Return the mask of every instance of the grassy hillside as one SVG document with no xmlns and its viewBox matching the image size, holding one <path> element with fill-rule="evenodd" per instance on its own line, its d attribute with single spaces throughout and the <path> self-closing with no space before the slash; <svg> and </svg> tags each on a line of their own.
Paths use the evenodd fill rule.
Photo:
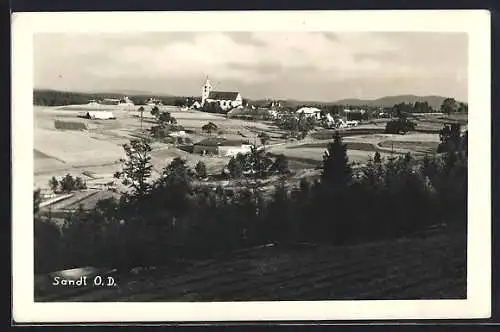
<svg viewBox="0 0 500 332">
<path fill-rule="evenodd" d="M 398 240 L 349 246 L 308 246 L 292 248 L 268 247 L 251 248 L 206 260 L 186 262 L 176 267 L 159 267 L 149 271 L 144 269 L 139 275 L 132 273 L 113 274 L 118 287 L 110 288 L 87 287 L 74 289 L 51 286 L 47 275 L 36 276 L 35 301 L 48 302 L 56 301 L 67 302 L 115 302 L 147 302 L 238 301 L 353 300 L 462 299 L 466 297 L 466 260 L 465 237 L 457 233 L 445 232 Z"/>
</svg>

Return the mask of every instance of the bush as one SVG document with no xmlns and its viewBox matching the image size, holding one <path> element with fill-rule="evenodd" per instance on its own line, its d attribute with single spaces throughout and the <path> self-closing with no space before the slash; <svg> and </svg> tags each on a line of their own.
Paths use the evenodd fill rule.
<svg viewBox="0 0 500 332">
<path fill-rule="evenodd" d="M 61 246 L 61 233 L 59 227 L 49 219 L 35 218 L 34 225 L 34 267 L 35 273 L 45 273 L 56 270 L 61 267 L 61 256 L 63 253 Z"/>
<path fill-rule="evenodd" d="M 224 111 L 220 105 L 216 102 L 205 102 L 201 109 L 202 111 L 210 113 L 227 113 L 227 111 Z"/>
<path fill-rule="evenodd" d="M 393 120 L 389 121 L 386 125 L 385 132 L 391 134 L 405 134 L 409 131 L 415 130 L 416 127 L 416 123 L 407 120 L 397 119 L 398 120 Z"/>
<path fill-rule="evenodd" d="M 283 174 L 281 175 L 287 174 L 290 172 L 289 167 L 288 160 L 285 155 L 281 154 L 277 155 L 273 163 L 270 168 L 269 173 L 272 174 Z"/>
<path fill-rule="evenodd" d="M 49 186 L 54 192 L 58 192 L 59 190 L 64 193 L 69 193 L 76 190 L 82 190 L 87 188 L 85 181 L 80 177 L 75 177 L 75 178 L 68 173 L 59 181 L 53 176 L 49 182 Z"/>
</svg>

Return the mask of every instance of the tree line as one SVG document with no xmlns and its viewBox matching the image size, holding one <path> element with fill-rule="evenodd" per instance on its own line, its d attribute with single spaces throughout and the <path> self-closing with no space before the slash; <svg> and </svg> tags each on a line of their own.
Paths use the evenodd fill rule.
<svg viewBox="0 0 500 332">
<path fill-rule="evenodd" d="M 151 180 L 151 148 L 147 141 L 135 140 L 124 146 L 127 157 L 123 162 L 123 171 L 115 174 L 129 189 L 119 200 L 109 199 L 99 201 L 94 209 L 86 211 L 81 208 L 65 218 L 64 225 L 60 228 L 39 210 L 35 192 L 35 272 L 41 272 L 87 265 L 115 267 L 125 269 L 136 266 L 169 264 L 179 259 L 205 258 L 217 253 L 226 253 L 235 249 L 273 242 L 284 246 L 303 241 L 340 245 L 407 236 L 423 230 L 432 225 L 444 223 L 465 232 L 467 216 L 467 151 L 451 151 L 444 155 L 428 156 L 421 160 L 408 155 L 383 159 L 377 152 L 364 167 L 354 169 L 348 159 L 345 146 L 338 132 L 324 153 L 321 178 L 313 182 L 303 179 L 296 188 L 288 189 L 284 180 L 277 184 L 271 199 L 264 197 L 257 178 L 250 178 L 248 187 L 229 192 L 219 185 L 213 189 L 194 185 L 195 172 L 188 167 L 183 159 L 177 158 L 164 168 L 159 179 Z"/>
<path fill-rule="evenodd" d="M 300 113 L 297 117 L 295 113 L 284 113 L 281 117 L 277 118 L 274 122 L 277 127 L 285 130 L 288 132 L 285 138 L 291 137 L 299 139 L 305 138 L 310 131 L 313 130 L 318 123 L 313 117 L 307 116 L 303 113 Z"/>
<path fill-rule="evenodd" d="M 82 104 L 87 104 L 92 99 L 117 98 L 123 94 L 103 93 L 88 93 L 72 92 L 38 89 L 33 91 L 33 101 L 34 105 L 43 106 L 58 106 Z M 200 98 L 193 97 L 171 96 L 162 96 L 158 99 L 165 105 L 180 106 L 189 106 Z M 145 105 L 146 101 L 151 98 L 151 95 L 134 94 L 128 97 L 133 101 L 135 105 Z"/>
<path fill-rule="evenodd" d="M 87 189 L 86 182 L 80 177 L 74 177 L 69 174 L 67 174 L 59 180 L 55 177 L 51 178 L 48 183 L 50 188 L 55 194 L 60 192 L 65 193 L 69 193 L 73 191 Z"/>
<path fill-rule="evenodd" d="M 222 173 L 229 175 L 232 178 L 237 179 L 244 176 L 256 179 L 262 179 L 272 175 L 284 175 L 289 174 L 288 160 L 285 155 L 281 154 L 274 156 L 268 153 L 265 153 L 265 149 L 258 149 L 252 145 L 250 153 L 245 154 L 239 153 L 234 157 L 231 158 Z"/>
</svg>

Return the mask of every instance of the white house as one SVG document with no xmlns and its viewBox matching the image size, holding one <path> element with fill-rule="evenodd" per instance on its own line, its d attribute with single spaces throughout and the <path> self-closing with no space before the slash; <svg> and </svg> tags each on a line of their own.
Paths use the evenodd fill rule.
<svg viewBox="0 0 500 332">
<path fill-rule="evenodd" d="M 320 121 L 321 117 L 321 110 L 317 108 L 311 107 L 302 107 L 295 112 L 298 114 L 304 114 L 304 116 L 309 117 L 313 117 Z"/>
<path fill-rule="evenodd" d="M 212 86 L 208 77 L 202 89 L 202 93 L 201 95 L 202 99 L 201 106 L 205 105 L 205 103 L 218 103 L 223 110 L 227 110 L 233 108 L 238 107 L 243 105 L 242 97 L 239 92 L 219 91 L 213 91 Z"/>
<path fill-rule="evenodd" d="M 94 99 L 90 99 L 88 103 L 88 106 L 98 107 L 99 106 L 99 102 L 98 101 Z"/>
<path fill-rule="evenodd" d="M 134 104 L 134 103 L 129 97 L 125 96 L 124 98 L 119 101 L 119 105 L 123 105 L 126 106 L 130 105 L 133 106 Z"/>
<path fill-rule="evenodd" d="M 125 97 L 121 99 L 118 105 L 121 109 L 134 110 L 135 106 L 134 102 L 128 97 L 126 95 Z"/>
<path fill-rule="evenodd" d="M 219 149 L 220 153 L 225 156 L 228 157 L 235 156 L 239 153 L 244 155 L 250 153 L 252 145 L 246 144 L 242 144 L 241 146 L 221 147 Z"/>
<path fill-rule="evenodd" d="M 163 106 L 163 104 L 161 100 L 157 98 L 153 97 L 151 97 L 146 101 L 146 105 L 151 107 L 156 106 Z"/>
<path fill-rule="evenodd" d="M 177 132 L 173 132 L 169 134 L 169 136 L 174 137 L 187 137 L 187 135 L 185 131 L 175 131 Z"/>
</svg>

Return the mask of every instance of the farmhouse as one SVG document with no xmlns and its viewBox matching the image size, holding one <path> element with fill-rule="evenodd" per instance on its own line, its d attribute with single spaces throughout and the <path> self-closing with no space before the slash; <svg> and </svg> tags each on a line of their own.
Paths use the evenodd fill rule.
<svg viewBox="0 0 500 332">
<path fill-rule="evenodd" d="M 202 89 L 202 95 L 201 93 L 202 101 L 201 103 L 202 107 L 206 103 L 218 103 L 223 110 L 227 110 L 233 108 L 238 107 L 243 105 L 241 94 L 239 92 L 219 91 L 213 91 L 212 86 L 208 77 Z"/>
<path fill-rule="evenodd" d="M 163 104 L 161 100 L 157 98 L 153 97 L 151 97 L 146 101 L 146 105 L 151 107 L 156 106 L 163 106 Z"/>
<path fill-rule="evenodd" d="M 313 117 L 319 120 L 321 119 L 321 110 L 317 108 L 311 107 L 302 107 L 295 112 L 298 114 L 304 114 L 304 116 L 309 117 Z"/>
<path fill-rule="evenodd" d="M 193 151 L 194 154 L 226 156 L 234 156 L 240 153 L 244 154 L 249 153 L 251 149 L 251 145 L 246 142 L 241 141 L 237 140 L 229 140 L 225 138 L 219 137 L 215 137 L 211 138 L 207 138 L 193 145 Z"/>
<path fill-rule="evenodd" d="M 120 99 L 119 104 L 117 105 L 126 106 L 133 106 L 134 104 L 134 103 L 129 97 L 125 96 L 124 98 Z"/>
<path fill-rule="evenodd" d="M 112 112 L 104 111 L 89 111 L 86 113 L 86 117 L 89 119 L 99 119 L 103 120 L 110 119 L 115 119 L 115 118 Z"/>
</svg>

